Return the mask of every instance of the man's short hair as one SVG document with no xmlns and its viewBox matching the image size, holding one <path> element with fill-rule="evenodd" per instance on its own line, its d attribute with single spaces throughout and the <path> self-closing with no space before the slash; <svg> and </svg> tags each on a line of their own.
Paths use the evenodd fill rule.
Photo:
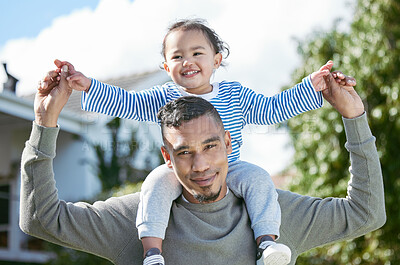
<svg viewBox="0 0 400 265">
<path fill-rule="evenodd" d="M 161 126 L 161 131 L 164 138 L 164 127 L 174 127 L 176 128 L 189 121 L 204 115 L 208 115 L 214 119 L 217 123 L 219 125 L 223 128 L 223 124 L 221 118 L 218 113 L 214 106 L 209 102 L 201 97 L 191 96 L 187 96 L 185 97 L 181 97 L 173 101 L 168 102 L 167 104 L 160 108 L 157 117 L 159 121 Z"/>
</svg>

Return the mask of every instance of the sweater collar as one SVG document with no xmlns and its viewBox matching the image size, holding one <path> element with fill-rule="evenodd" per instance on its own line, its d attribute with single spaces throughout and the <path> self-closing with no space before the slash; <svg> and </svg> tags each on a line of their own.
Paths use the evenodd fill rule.
<svg viewBox="0 0 400 265">
<path fill-rule="evenodd" d="M 203 204 L 192 203 L 188 202 L 187 201 L 183 196 L 179 196 L 177 200 L 176 199 L 176 203 L 191 211 L 200 212 L 213 212 L 221 210 L 225 208 L 230 204 L 239 199 L 231 192 L 227 192 L 226 196 L 220 200 L 215 202 Z"/>
</svg>

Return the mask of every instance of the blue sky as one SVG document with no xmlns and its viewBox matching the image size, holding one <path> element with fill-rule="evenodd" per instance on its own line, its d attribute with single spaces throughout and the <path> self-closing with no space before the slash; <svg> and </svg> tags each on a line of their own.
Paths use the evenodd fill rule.
<svg viewBox="0 0 400 265">
<path fill-rule="evenodd" d="M 42 29 L 50 26 L 54 18 L 64 15 L 70 14 L 74 10 L 84 7 L 88 7 L 94 9 L 98 4 L 100 0 L 70 0 L 66 1 L 44 0 L 39 0 L 35 1 L 29 0 L 0 0 L 0 46 L 3 46 L 7 40 L 12 39 L 25 37 L 30 38 L 37 36 Z"/>
</svg>

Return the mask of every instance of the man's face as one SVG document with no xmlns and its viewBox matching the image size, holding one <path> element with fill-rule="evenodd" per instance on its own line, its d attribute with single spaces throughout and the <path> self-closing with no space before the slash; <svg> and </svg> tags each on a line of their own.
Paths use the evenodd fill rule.
<svg viewBox="0 0 400 265">
<path fill-rule="evenodd" d="M 224 131 L 223 127 L 216 122 L 213 118 L 207 115 L 204 115 L 183 124 L 177 128 L 164 127 L 164 146 L 162 149 L 162 153 L 167 165 L 173 169 L 179 181 L 183 187 L 183 194 L 187 200 L 193 203 L 206 203 L 220 200 L 225 196 L 227 189 L 226 182 L 226 178 L 228 170 L 228 164 L 227 155 L 232 152 L 230 134 Z"/>
</svg>

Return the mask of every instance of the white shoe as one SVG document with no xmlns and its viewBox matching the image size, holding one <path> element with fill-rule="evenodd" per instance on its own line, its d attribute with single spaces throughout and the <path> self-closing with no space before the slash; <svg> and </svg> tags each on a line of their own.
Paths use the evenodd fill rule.
<svg viewBox="0 0 400 265">
<path fill-rule="evenodd" d="M 257 265 L 286 265 L 290 263 L 291 257 L 291 252 L 290 248 L 283 244 L 278 243 L 271 241 L 264 241 L 260 244 L 259 248 L 264 249 L 262 253 L 262 257 L 258 260 L 257 261 Z"/>
<path fill-rule="evenodd" d="M 146 252 L 144 262 L 143 260 L 143 265 L 165 265 L 165 262 L 163 257 L 161 254 L 160 250 L 157 248 L 151 248 Z"/>
</svg>

